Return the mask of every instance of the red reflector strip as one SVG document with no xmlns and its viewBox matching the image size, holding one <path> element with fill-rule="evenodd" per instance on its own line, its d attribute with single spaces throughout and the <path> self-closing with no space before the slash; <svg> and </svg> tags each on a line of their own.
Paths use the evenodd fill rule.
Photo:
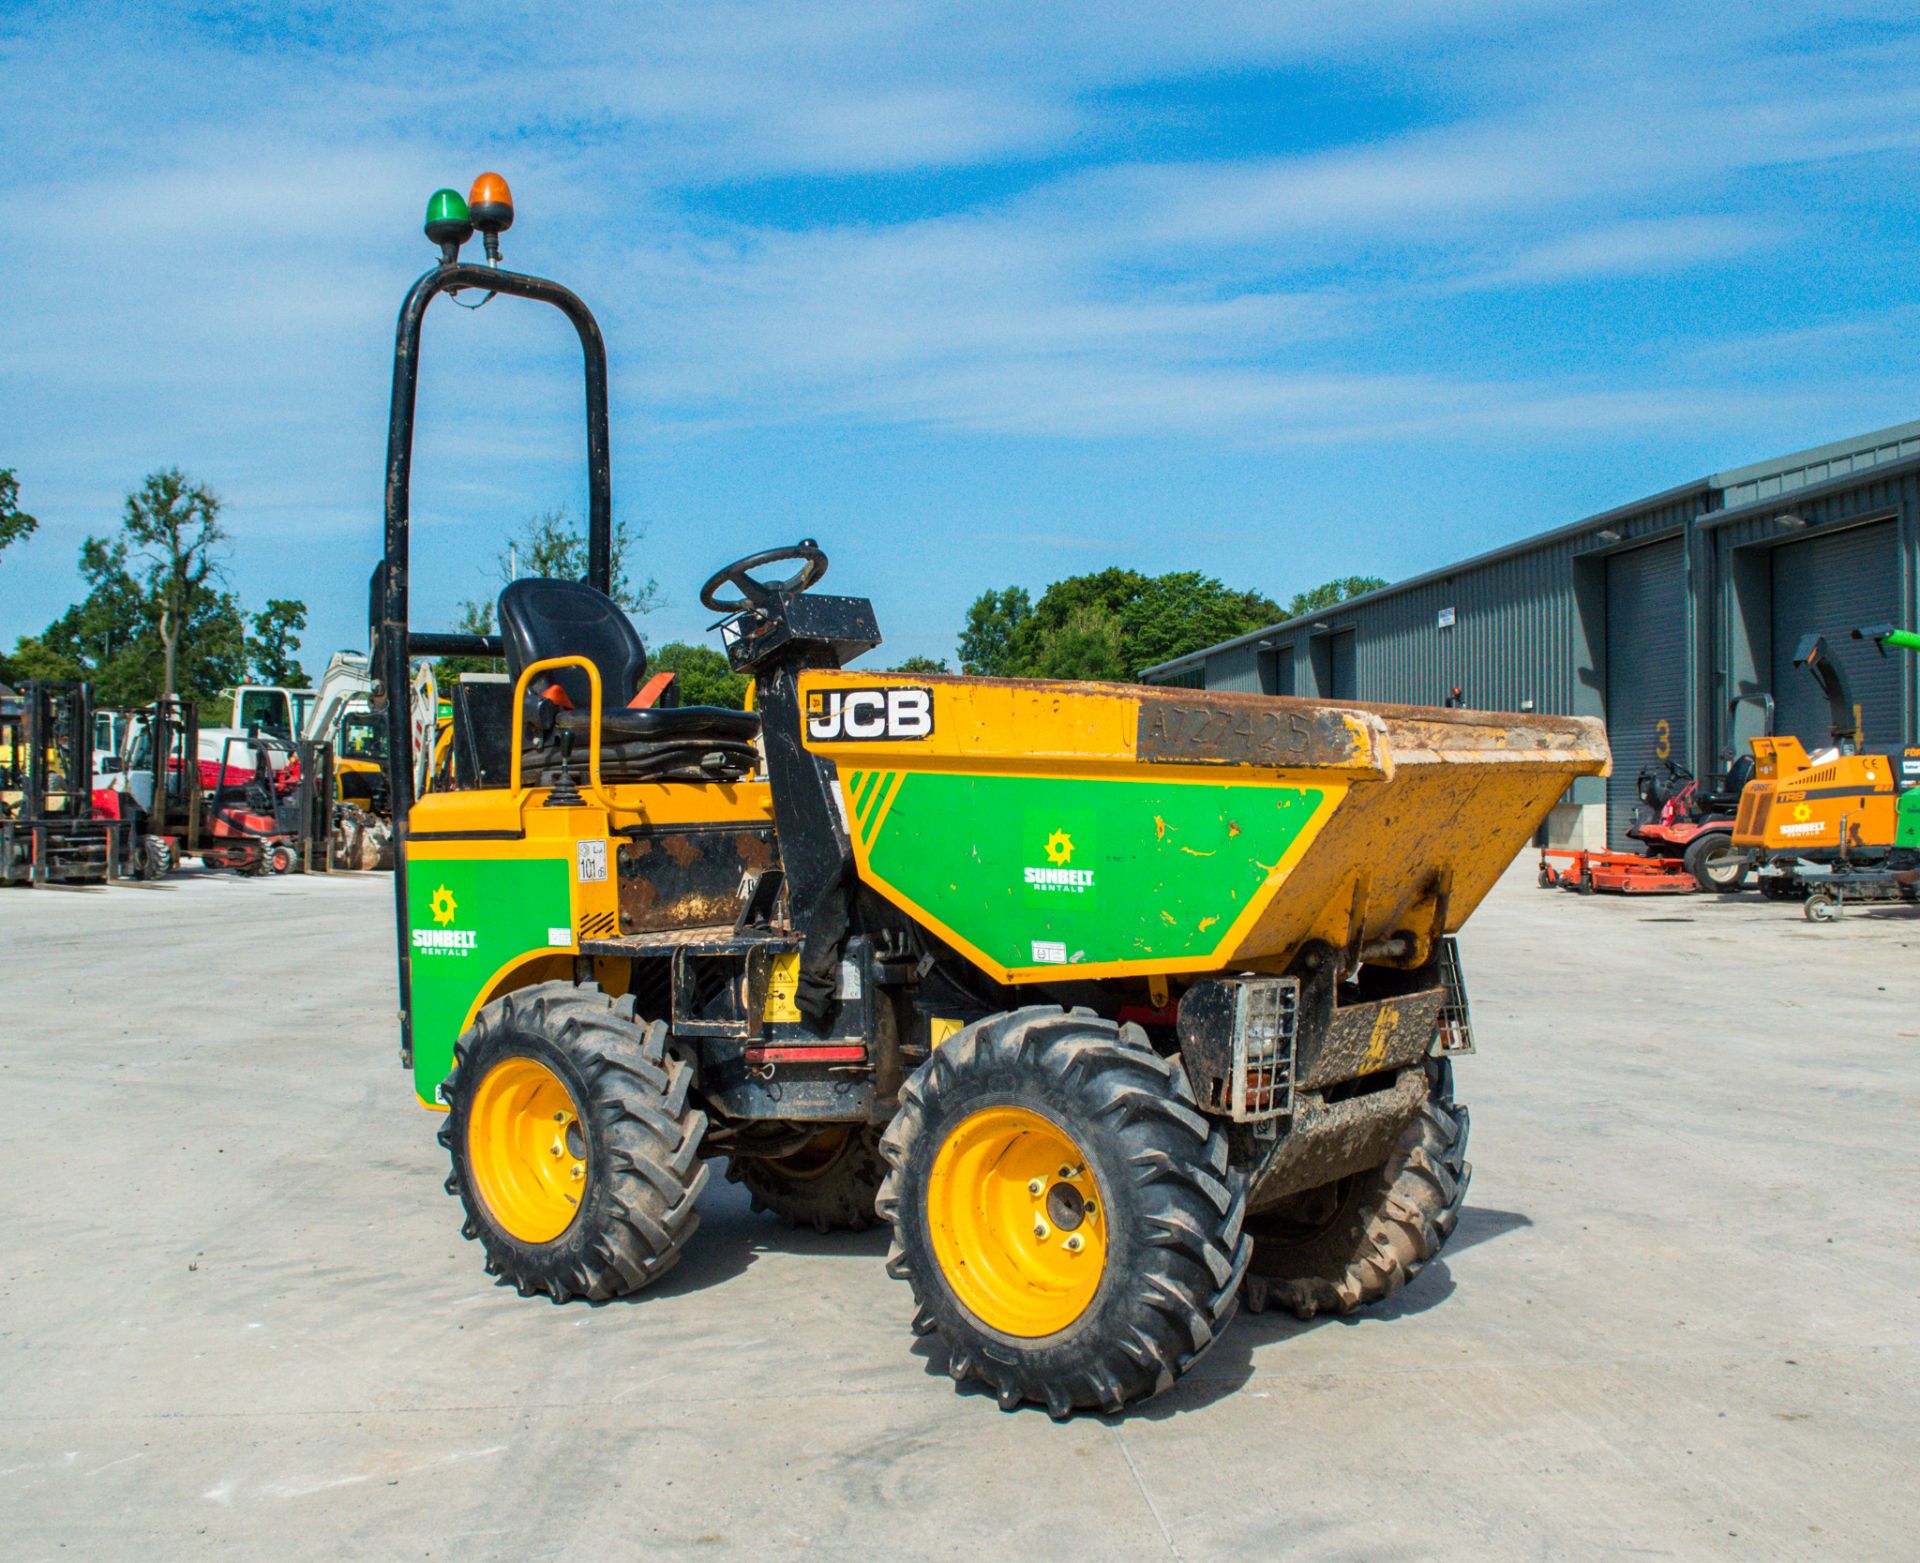
<svg viewBox="0 0 1920 1563">
<path fill-rule="evenodd" d="M 745 1060 L 750 1063 L 842 1063 L 865 1062 L 867 1049 L 860 1045 L 848 1046 L 806 1046 L 749 1048 L 745 1050 Z"/>
</svg>

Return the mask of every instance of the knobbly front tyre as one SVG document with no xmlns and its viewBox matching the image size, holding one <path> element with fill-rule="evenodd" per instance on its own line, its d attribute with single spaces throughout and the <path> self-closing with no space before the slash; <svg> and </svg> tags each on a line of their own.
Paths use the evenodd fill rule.
<svg viewBox="0 0 1920 1563">
<path fill-rule="evenodd" d="M 638 1291 L 672 1269 L 698 1225 L 697 1201 L 710 1173 L 699 1154 L 707 1117 L 688 1101 L 692 1070 L 666 1052 L 667 1027 L 635 1018 L 632 997 L 614 1000 L 590 986 L 553 981 L 513 992 L 485 1007 L 455 1047 L 455 1067 L 444 1088 L 450 1112 L 438 1138 L 452 1159 L 446 1187 L 465 1207 L 464 1236 L 482 1242 L 487 1270 L 526 1295 L 598 1301 Z"/>
<path fill-rule="evenodd" d="M 980 1380 L 1007 1411 L 1033 1401 L 1061 1420 L 1080 1407 L 1112 1411 L 1168 1388 L 1203 1356 L 1232 1317 L 1251 1248 L 1242 1232 L 1244 1181 L 1229 1165 L 1226 1134 L 1198 1112 L 1183 1069 L 1150 1049 L 1143 1031 L 1083 1012 L 1036 1005 L 975 1022 L 944 1043 L 905 1083 L 881 1147 L 888 1169 L 877 1207 L 892 1228 L 888 1273 L 909 1283 L 915 1300 L 914 1333 L 941 1335 L 956 1384 Z"/>
<path fill-rule="evenodd" d="M 726 1175 L 747 1189 L 754 1210 L 775 1213 L 793 1227 L 809 1227 L 822 1234 L 834 1231 L 864 1232 L 876 1223 L 875 1203 L 885 1171 L 877 1132 L 866 1124 L 828 1126 L 796 1149 L 779 1156 L 733 1156 Z"/>
<path fill-rule="evenodd" d="M 1451 1062 L 1442 1058 L 1428 1065 L 1428 1095 L 1384 1165 L 1296 1195 L 1247 1219 L 1254 1250 L 1245 1285 L 1247 1305 L 1254 1313 L 1282 1307 L 1307 1320 L 1319 1314 L 1344 1314 L 1381 1300 L 1405 1286 L 1442 1250 L 1456 1227 L 1472 1171 L 1465 1157 L 1470 1124 L 1468 1109 L 1453 1102 Z"/>
</svg>

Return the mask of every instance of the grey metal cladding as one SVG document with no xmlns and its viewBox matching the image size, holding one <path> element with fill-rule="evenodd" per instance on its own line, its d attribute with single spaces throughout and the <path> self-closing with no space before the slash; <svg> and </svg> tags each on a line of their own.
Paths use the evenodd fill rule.
<svg viewBox="0 0 1920 1563">
<path fill-rule="evenodd" d="M 1868 749 L 1901 745 L 1901 673 L 1904 660 L 1882 655 L 1865 642 L 1849 639 L 1852 628 L 1899 620 L 1897 523 L 1887 520 L 1794 539 L 1775 547 L 1771 553 L 1772 677 L 1777 731 L 1800 737 L 1811 750 L 1827 747 L 1832 723 L 1826 702 L 1812 678 L 1791 665 L 1794 652 L 1807 634 L 1824 634 L 1835 662 L 1846 677 L 1863 726 Z"/>
</svg>

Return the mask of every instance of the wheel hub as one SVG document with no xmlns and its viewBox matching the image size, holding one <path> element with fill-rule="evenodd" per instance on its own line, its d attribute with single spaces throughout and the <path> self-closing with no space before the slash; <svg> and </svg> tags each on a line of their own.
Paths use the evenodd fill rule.
<svg viewBox="0 0 1920 1563">
<path fill-rule="evenodd" d="M 968 1115 L 948 1135 L 935 1157 L 927 1191 L 929 1232 L 943 1276 L 959 1301 L 985 1325 L 1006 1335 L 1031 1338 L 1053 1334 L 1073 1323 L 1091 1304 L 1104 1273 L 1107 1244 L 1103 1198 L 1079 1147 L 1065 1130 L 1044 1115 L 1024 1108 L 997 1105 Z"/>
<path fill-rule="evenodd" d="M 1062 1231 L 1071 1231 L 1079 1227 L 1085 1218 L 1086 1201 L 1078 1189 L 1070 1182 L 1055 1182 L 1047 1191 L 1046 1208 L 1053 1226 Z"/>
<path fill-rule="evenodd" d="M 573 1098 L 558 1074 L 536 1059 L 520 1056 L 504 1059 L 487 1072 L 475 1090 L 468 1120 L 468 1161 L 478 1193 L 499 1225 L 514 1238 L 531 1243 L 551 1242 L 565 1232 L 577 1214 L 586 1179 L 588 1143 Z"/>
</svg>

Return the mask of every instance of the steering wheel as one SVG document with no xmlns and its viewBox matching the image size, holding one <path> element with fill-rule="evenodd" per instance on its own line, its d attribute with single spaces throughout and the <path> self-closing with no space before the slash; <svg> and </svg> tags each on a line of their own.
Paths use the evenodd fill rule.
<svg viewBox="0 0 1920 1563">
<path fill-rule="evenodd" d="M 767 550 L 735 561 L 715 573 L 701 588 L 699 600 L 709 611 L 730 614 L 750 608 L 765 608 L 778 595 L 791 595 L 808 590 L 824 576 L 828 567 L 827 554 L 809 537 L 792 546 Z M 771 583 L 756 579 L 749 571 L 786 560 L 804 560 L 801 569 L 783 582 Z M 741 594 L 736 598 L 724 598 L 718 595 L 720 587 L 731 584 Z"/>
</svg>

